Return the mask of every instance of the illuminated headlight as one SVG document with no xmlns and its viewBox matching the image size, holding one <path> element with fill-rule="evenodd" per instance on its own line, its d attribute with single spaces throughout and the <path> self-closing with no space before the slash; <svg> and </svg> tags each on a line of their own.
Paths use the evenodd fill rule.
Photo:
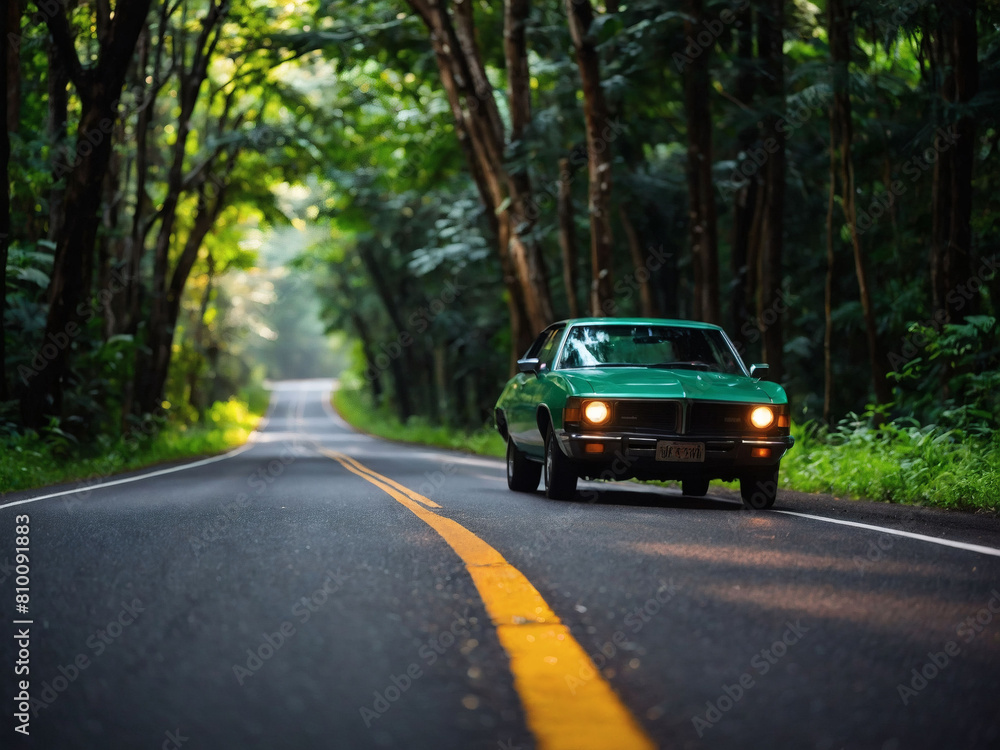
<svg viewBox="0 0 1000 750">
<path fill-rule="evenodd" d="M 600 401 L 589 401 L 584 407 L 584 417 L 587 422 L 594 425 L 601 425 L 609 421 L 611 414 L 610 406 L 606 402 Z"/>
<path fill-rule="evenodd" d="M 753 426 L 759 429 L 765 429 L 773 424 L 774 420 L 774 412 L 769 406 L 758 406 L 752 410 L 750 417 L 750 421 Z"/>
</svg>

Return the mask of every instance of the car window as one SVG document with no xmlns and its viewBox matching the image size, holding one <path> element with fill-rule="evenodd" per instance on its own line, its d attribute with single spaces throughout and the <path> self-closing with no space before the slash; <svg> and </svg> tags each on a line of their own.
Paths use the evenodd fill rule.
<svg viewBox="0 0 1000 750">
<path fill-rule="evenodd" d="M 550 368 L 552 367 L 556 352 L 563 331 L 562 327 L 552 330 L 547 338 L 544 342 L 537 356 L 541 363 Z"/>
<path fill-rule="evenodd" d="M 545 330 L 535 340 L 524 355 L 524 359 L 538 358 L 543 347 L 551 338 L 554 332 L 551 330 Z"/>
<path fill-rule="evenodd" d="M 719 330 L 673 326 L 603 324 L 588 324 L 573 327 L 567 336 L 559 364 L 559 368 L 581 368 L 611 366 L 638 366 L 704 370 L 737 374 L 746 374 L 723 333 Z"/>
</svg>

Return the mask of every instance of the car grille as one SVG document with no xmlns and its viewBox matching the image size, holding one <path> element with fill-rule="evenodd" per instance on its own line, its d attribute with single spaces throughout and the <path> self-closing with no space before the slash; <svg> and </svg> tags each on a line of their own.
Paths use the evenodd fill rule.
<svg viewBox="0 0 1000 750">
<path fill-rule="evenodd" d="M 695 402 L 691 404 L 687 434 L 702 435 L 729 434 L 745 432 L 747 428 L 747 418 L 748 408 L 746 404 L 711 403 Z"/>
<path fill-rule="evenodd" d="M 679 404 L 675 402 L 653 401 L 646 402 L 640 401 L 622 401 L 617 404 L 615 419 L 617 425 L 624 428 L 646 428 L 666 432 L 676 432 L 678 427 Z"/>
</svg>

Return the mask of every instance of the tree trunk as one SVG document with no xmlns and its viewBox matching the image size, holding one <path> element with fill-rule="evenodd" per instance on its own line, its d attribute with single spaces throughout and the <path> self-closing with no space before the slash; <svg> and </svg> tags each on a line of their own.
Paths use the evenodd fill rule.
<svg viewBox="0 0 1000 750">
<path fill-rule="evenodd" d="M 549 284 L 549 277 L 540 246 L 534 234 L 539 209 L 533 197 L 532 184 L 526 167 L 519 167 L 510 171 L 511 197 L 511 221 L 515 230 L 513 235 L 518 241 L 513 246 L 515 261 L 530 296 L 538 295 L 532 315 L 537 316 L 533 321 L 540 331 L 554 320 Z M 531 120 L 531 93 L 525 29 L 530 9 L 529 0 L 505 0 L 505 55 L 508 83 L 508 96 L 511 124 L 510 141 L 516 157 L 525 148 L 523 140 Z M 471 1 L 461 5 L 471 9 Z M 527 160 L 520 158 L 522 165 Z"/>
<path fill-rule="evenodd" d="M 474 60 L 470 66 L 466 51 L 475 52 L 467 40 L 465 49 L 459 42 L 449 15 L 438 0 L 407 0 L 428 28 L 442 84 L 448 97 L 459 142 L 485 208 L 487 217 L 496 238 L 503 280 L 507 293 L 512 337 L 511 372 L 515 370 L 515 359 L 530 346 L 536 333 L 546 325 L 537 309 L 537 299 L 523 277 L 524 268 L 519 269 L 511 252 L 515 234 L 511 223 L 506 191 L 504 187 L 505 173 L 502 163 L 502 125 L 487 80 L 483 89 L 477 91 L 473 79 L 473 70 L 482 71 L 481 79 L 486 79 L 481 60 Z M 471 32 L 467 15 L 465 21 L 467 35 Z M 547 295 L 547 290 L 537 290 Z M 531 305 L 536 305 L 534 314 Z"/>
<path fill-rule="evenodd" d="M 82 311 L 89 295 L 93 269 L 93 255 L 98 224 L 101 189 L 112 151 L 111 133 L 119 115 L 117 104 L 136 42 L 148 12 L 150 0 L 116 4 L 114 18 L 100 19 L 108 32 L 99 36 L 100 52 L 95 66 L 85 69 L 79 60 L 70 24 L 64 12 L 55 13 L 46 20 L 61 59 L 77 89 L 81 110 L 74 164 L 65 166 L 67 182 L 64 207 L 65 220 L 58 238 L 49 293 L 50 304 L 44 339 L 55 342 L 76 335 L 83 321 Z M 22 417 L 26 426 L 40 428 L 48 414 L 58 414 L 61 408 L 63 382 L 68 372 L 71 346 L 58 346 L 56 356 L 30 380 L 26 395 L 22 400 Z"/>
<path fill-rule="evenodd" d="M 783 244 L 786 173 L 785 137 L 778 129 L 784 120 L 785 104 L 783 39 L 784 21 L 784 0 L 771 0 L 758 16 L 758 45 L 763 67 L 762 86 L 769 106 L 762 130 L 762 139 L 765 151 L 769 154 L 764 169 L 764 187 L 766 198 L 760 242 L 760 283 L 757 307 L 758 324 L 761 328 L 765 360 L 770 366 L 770 377 L 777 382 L 783 381 L 783 318 L 785 306 L 782 300 Z"/>
<path fill-rule="evenodd" d="M 759 182 L 753 163 L 748 155 L 758 136 L 758 130 L 753 124 L 743 128 L 738 135 L 740 154 L 736 157 L 737 168 L 734 172 L 737 178 L 733 201 L 733 225 L 731 239 L 731 271 L 733 279 L 730 296 L 730 324 L 741 353 L 746 351 L 750 341 L 745 329 L 752 317 L 750 305 L 754 290 L 748 288 L 748 269 L 749 249 Z M 738 14 L 737 56 L 740 61 L 740 70 L 734 93 L 738 102 L 748 111 L 754 99 L 756 87 L 756 77 L 753 63 L 754 47 L 753 20 L 753 8 L 749 5 Z"/>
<path fill-rule="evenodd" d="M 651 291 L 650 282 L 651 277 L 638 235 L 624 205 L 619 203 L 619 216 L 627 239 L 633 270 L 633 280 L 638 289 L 640 297 L 640 314 L 644 317 L 657 317 Z"/>
<path fill-rule="evenodd" d="M 208 251 L 206 261 L 207 268 L 205 289 L 202 295 L 195 332 L 192 337 L 196 351 L 201 357 L 205 350 L 205 321 L 214 289 L 214 280 L 216 271 L 214 257 L 211 252 Z M 202 379 L 197 368 L 191 368 L 189 375 L 189 390 L 188 403 L 199 415 L 210 405 L 202 395 L 200 388 Z"/>
<path fill-rule="evenodd" d="M 933 200 L 933 245 L 931 270 L 935 312 L 941 312 L 949 323 L 960 322 L 965 316 L 975 314 L 978 306 L 978 295 L 967 298 L 952 293 L 967 283 L 972 274 L 972 241 L 971 218 L 973 193 L 972 184 L 976 145 L 976 120 L 972 115 L 964 114 L 952 122 L 945 122 L 941 130 L 947 135 L 935 166 Z M 941 92 L 947 110 L 967 104 L 978 93 L 979 83 L 977 14 L 977 0 L 957 0 L 949 3 L 938 2 L 941 19 L 937 34 L 940 67 L 944 71 Z"/>
<path fill-rule="evenodd" d="M 0 104 L 0 161 L 0 175 L 3 181 L 3 187 L 0 193 L 0 401 L 6 401 L 8 397 L 6 362 L 6 329 L 5 322 L 6 300 L 6 270 L 10 237 L 10 180 L 9 176 L 10 154 L 9 126 L 8 115 L 9 111 L 8 96 L 4 95 Z M 8 39 L 9 19 L 7 14 L 0 12 L 0 63 L 3 67 L 1 80 L 3 80 L 8 94 L 10 82 L 9 73 Z"/>
<path fill-rule="evenodd" d="M 569 23 L 582 83 L 588 154 L 589 208 L 591 228 L 591 256 L 592 274 L 590 304 L 592 316 L 610 315 L 614 310 L 612 266 L 613 262 L 613 240 L 610 214 L 612 182 L 612 163 L 607 110 L 601 87 L 600 62 L 594 38 L 590 33 L 594 17 L 591 0 L 565 0 Z"/>
<path fill-rule="evenodd" d="M 452 58 L 458 65 L 459 78 L 470 82 L 465 91 L 467 106 L 472 115 L 473 131 L 480 139 L 488 173 L 495 176 L 497 186 L 494 209 L 509 226 L 507 252 L 523 292 L 522 297 L 531 326 L 537 332 L 551 323 L 553 315 L 547 275 L 538 245 L 530 234 L 534 219 L 528 216 L 538 210 L 531 199 L 530 186 L 525 173 L 515 178 L 505 167 L 503 121 L 496 103 L 477 42 L 472 2 L 461 2 L 454 5 L 455 24 L 451 23 L 442 3 L 436 3 L 439 25 L 457 43 Z M 528 75 L 523 25 L 528 9 L 528 3 L 518 2 L 519 8 L 505 10 L 505 23 L 521 24 L 519 28 L 505 29 L 505 53 L 516 58 L 508 62 L 515 70 L 512 92 L 515 98 L 510 104 L 512 124 L 523 130 L 530 121 L 530 79 Z M 518 49 L 524 60 L 518 59 Z"/>
<path fill-rule="evenodd" d="M 719 288 L 718 244 L 716 207 L 712 177 L 712 124 L 710 108 L 709 50 L 705 49 L 687 64 L 684 77 L 684 85 L 688 148 L 689 223 L 694 283 L 693 318 L 716 324 L 721 322 Z M 686 0 L 685 10 L 688 17 L 684 23 L 687 37 L 696 36 L 704 18 L 704 0 Z"/>
<path fill-rule="evenodd" d="M 192 132 L 192 119 L 228 9 L 226 2 L 213 2 L 202 19 L 198 37 L 193 44 L 190 67 L 178 72 L 178 107 L 177 130 L 162 208 L 158 212 L 159 228 L 154 249 L 150 312 L 144 348 L 138 350 L 136 358 L 134 412 L 151 413 L 160 407 L 169 367 L 174 331 L 183 289 L 175 290 L 173 283 L 188 260 L 189 248 L 186 244 L 172 278 L 170 274 L 170 250 L 174 241 L 178 207 L 187 181 L 185 173 L 189 137 Z M 200 231 L 205 216 L 221 210 L 221 191 L 211 208 L 203 207 L 205 179 L 203 174 L 198 180 L 201 193 L 197 220 L 190 235 Z M 200 246 L 200 239 L 189 262 L 193 264 Z M 213 215 L 204 232 L 211 228 L 215 219 Z M 191 268 L 180 277 L 184 283 Z M 227 115 L 225 111 L 220 118 L 224 121 Z M 202 166 L 206 172 L 211 166 Z"/>
<path fill-rule="evenodd" d="M 145 373 L 142 381 L 144 388 L 138 391 L 137 407 L 140 414 L 155 413 L 162 403 L 168 377 L 174 338 L 186 284 L 203 242 L 214 225 L 224 206 L 225 189 L 221 187 L 215 189 L 210 203 L 206 195 L 206 183 L 202 182 L 199 193 L 197 212 L 163 297 L 164 303 L 162 324 L 152 331 L 148 345 L 150 356 L 145 365 L 148 369 Z"/>
<path fill-rule="evenodd" d="M 6 97 L 3 124 L 5 122 L 9 133 L 19 132 L 21 104 L 21 67 L 20 63 L 21 21 L 23 10 L 23 0 L 7 0 L 7 9 L 6 18 L 2 20 L 5 25 L 3 33 L 4 37 L 3 50 L 5 68 L 3 77 L 6 87 Z"/>
<path fill-rule="evenodd" d="M 69 78 L 66 66 L 59 55 L 54 43 L 50 42 L 47 46 L 47 55 L 49 64 L 47 80 L 48 102 L 47 134 L 51 144 L 50 159 L 53 172 L 52 186 L 49 192 L 49 220 L 48 239 L 55 243 L 62 234 L 62 224 L 66 214 L 64 206 L 65 198 L 65 184 L 54 174 L 72 160 L 68 147 L 68 114 L 69 98 L 68 94 Z"/>
<path fill-rule="evenodd" d="M 385 276 L 382 272 L 380 260 L 371 252 L 371 248 L 364 243 L 358 243 L 358 253 L 376 292 L 391 322 L 398 341 L 402 341 L 404 336 L 412 336 L 400 314 L 395 301 L 397 297 L 387 282 Z M 414 359 L 412 343 L 408 346 L 400 345 L 401 351 L 399 355 L 390 356 L 393 379 L 396 384 L 397 405 L 400 419 L 405 422 L 413 413 L 412 400 L 410 396 L 411 385 L 420 375 L 427 376 L 425 368 L 418 367 Z"/>
<path fill-rule="evenodd" d="M 829 187 L 826 226 L 826 269 L 824 293 L 824 382 L 823 421 L 828 425 L 832 425 L 833 395 L 833 324 L 832 318 L 836 252 L 834 247 L 837 240 L 834 230 L 834 224 L 836 200 L 837 176 L 836 140 L 837 132 L 834 108 L 831 107 L 830 122 Z"/>
<path fill-rule="evenodd" d="M 559 160 L 559 176 L 557 206 L 559 241 L 562 261 L 563 279 L 570 318 L 580 317 L 580 307 L 577 296 L 578 278 L 577 264 L 578 254 L 571 186 L 574 172 L 569 159 L 564 158 Z"/>
<path fill-rule="evenodd" d="M 857 227 L 854 172 L 852 152 L 853 130 L 850 91 L 849 68 L 853 29 L 851 13 L 843 0 L 830 0 L 828 7 L 829 34 L 833 74 L 833 105 L 831 109 L 831 126 L 837 137 L 831 144 L 831 148 L 839 148 L 838 159 L 841 203 L 852 244 L 855 268 L 867 339 L 875 398 L 878 405 L 891 402 L 891 394 L 882 357 L 864 256 Z"/>
</svg>

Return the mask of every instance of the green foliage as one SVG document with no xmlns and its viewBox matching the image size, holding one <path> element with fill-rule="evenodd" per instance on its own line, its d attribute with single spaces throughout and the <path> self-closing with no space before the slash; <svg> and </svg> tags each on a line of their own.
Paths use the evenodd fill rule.
<svg viewBox="0 0 1000 750">
<path fill-rule="evenodd" d="M 383 408 L 379 409 L 371 400 L 370 394 L 360 387 L 360 382 L 349 382 L 334 393 L 333 404 L 342 418 L 358 430 L 390 440 L 439 447 L 482 455 L 501 457 L 505 455 L 506 445 L 490 422 L 485 423 L 476 431 L 430 424 L 425 418 L 413 416 L 404 423 Z"/>
<path fill-rule="evenodd" d="M 987 316 L 969 316 L 962 324 L 947 324 L 939 328 L 922 324 L 910 325 L 907 344 L 920 354 L 905 362 L 899 371 L 890 376 L 897 382 L 895 409 L 909 415 L 921 424 L 935 425 L 976 437 L 989 437 L 1000 428 L 1000 331 L 995 318 Z"/>
<path fill-rule="evenodd" d="M 960 432 L 934 426 L 922 427 L 904 422 L 889 423 L 876 430 L 871 428 L 870 418 L 851 415 L 832 430 L 814 423 L 793 427 L 796 444 L 783 460 L 781 472 L 783 486 L 801 491 L 828 493 L 856 498 L 969 510 L 1000 512 L 1000 435 L 974 441 Z"/>
<path fill-rule="evenodd" d="M 235 399 L 215 403 L 207 410 L 205 425 L 188 426 L 150 418 L 144 420 L 127 436 L 115 438 L 103 433 L 87 444 L 80 443 L 54 425 L 42 435 L 32 431 L 16 434 L 0 435 L 0 494 L 58 483 L 89 479 L 102 479 L 121 472 L 143 468 L 165 462 L 220 453 L 244 443 L 259 422 L 267 403 L 262 406 L 259 395 L 254 395 L 254 412 L 245 402 Z"/>
<path fill-rule="evenodd" d="M 371 402 L 424 435 L 438 422 L 473 430 L 483 423 L 510 367 L 511 333 L 495 238 L 468 169 L 425 26 L 405 3 L 306 0 L 290 4 L 237 0 L 209 67 L 184 148 L 177 223 L 171 232 L 168 277 L 205 201 L 224 188 L 226 203 L 201 247 L 182 297 L 165 397 L 171 429 L 215 424 L 211 404 L 250 387 L 259 403 L 262 378 L 328 374 L 353 366 Z M 942 3 L 907 6 L 866 0 L 852 5 L 856 24 L 851 69 L 855 178 L 859 210 L 868 221 L 862 241 L 880 336 L 903 352 L 888 424 L 866 432 L 852 421 L 825 433 L 813 428 L 788 458 L 811 455 L 822 477 L 875 475 L 872 469 L 847 470 L 839 457 L 856 448 L 886 455 L 878 474 L 899 473 L 898 454 L 937 468 L 966 441 L 970 451 L 985 451 L 1000 424 L 997 278 L 988 278 L 967 312 L 982 313 L 950 327 L 911 324 L 931 317 L 927 265 L 935 171 L 923 155 L 935 144 L 937 126 L 966 113 L 977 119 L 972 222 L 974 255 L 1000 245 L 1000 127 L 1000 18 L 995 4 L 980 4 L 980 91 L 970 104 L 954 108 L 941 99 L 941 66 L 929 57 Z M 24 369 L 40 363 L 53 267 L 49 220 L 65 182 L 53 178 L 53 164 L 75 137 L 81 102 L 70 87 L 65 133 L 49 129 L 49 39 L 45 26 L 25 13 L 19 42 L 21 126 L 11 137 L 12 245 L 7 271 L 6 375 L 15 399 L 0 405 L 0 432 L 28 463 L 114 443 L 131 384 L 150 343 L 152 247 L 161 225 L 176 137 L 180 60 L 191 60 L 204 2 L 153 4 L 146 57 L 137 59 L 121 101 L 123 120 L 103 205 L 86 326 L 74 336 L 60 415 L 41 435 L 21 434 L 18 405 Z M 722 285 L 732 289 L 745 269 L 736 267 L 738 169 L 762 144 L 744 142 L 768 113 L 785 112 L 787 163 L 784 275 L 786 383 L 799 418 L 821 410 L 831 91 L 825 12 L 813 3 L 798 0 L 786 6 L 784 99 L 767 100 L 741 86 L 747 72 L 760 74 L 758 59 L 740 56 L 740 21 L 717 21 L 704 54 L 709 64 Z M 683 74 L 675 59 L 690 46 L 684 14 L 658 0 L 635 0 L 608 14 L 599 4 L 595 24 L 604 90 L 612 121 L 615 281 L 634 280 L 640 271 L 627 251 L 619 207 L 634 225 L 642 254 L 654 249 L 670 260 L 649 272 L 654 300 L 661 314 L 691 316 L 693 272 L 689 242 Z M 543 252 L 557 318 L 589 292 L 588 182 L 579 76 L 562 3 L 533 3 L 527 27 L 533 118 L 522 139 L 503 144 L 506 167 L 528 173 L 539 209 L 532 236 Z M 860 410 L 872 399 L 864 325 L 842 206 L 833 205 L 833 414 Z M 473 3 L 478 43 L 503 121 L 508 121 L 502 3 Z M 99 299 L 102 274 L 128 265 L 130 226 L 137 219 L 145 238 L 136 319 Z M 569 180 L 578 248 L 578 288 L 563 288 L 555 197 L 559 179 Z M 758 323 L 723 309 L 725 325 L 755 362 L 760 356 Z M 70 5 L 81 54 L 96 51 L 94 5 Z M 141 113 L 148 113 L 148 184 L 138 191 L 136 147 Z M 626 282 L 615 297 L 621 314 L 637 313 L 639 296 Z M 737 0 L 706 3 L 710 19 L 736 18 Z M 351 337 L 353 362 L 327 345 L 326 332 Z M 904 498 L 903 488 L 874 483 L 870 492 Z M 207 173 L 209 190 L 200 197 L 194 187 Z M 560 175 L 564 158 L 575 168 Z"/>
</svg>

